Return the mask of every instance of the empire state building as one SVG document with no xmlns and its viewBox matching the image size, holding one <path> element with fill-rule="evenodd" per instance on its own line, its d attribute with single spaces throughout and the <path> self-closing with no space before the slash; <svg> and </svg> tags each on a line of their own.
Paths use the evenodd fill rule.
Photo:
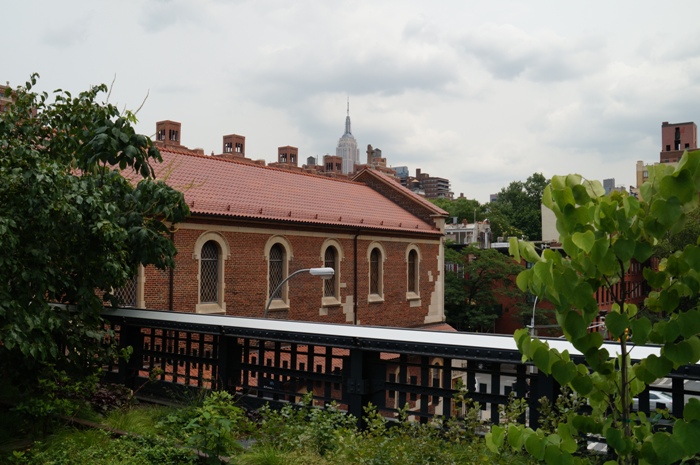
<svg viewBox="0 0 700 465">
<path fill-rule="evenodd" d="M 345 124 L 345 132 L 339 140 L 336 150 L 336 156 L 342 157 L 342 173 L 346 174 L 350 174 L 354 172 L 355 163 L 359 163 L 359 152 L 356 139 L 354 137 L 351 132 L 351 123 L 349 115 L 349 101 L 348 99 L 347 114 Z"/>
</svg>

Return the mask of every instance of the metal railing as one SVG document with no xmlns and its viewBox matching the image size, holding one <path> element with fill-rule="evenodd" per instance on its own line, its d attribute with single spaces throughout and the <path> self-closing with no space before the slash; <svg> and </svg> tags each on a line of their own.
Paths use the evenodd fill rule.
<svg viewBox="0 0 700 465">
<path fill-rule="evenodd" d="M 407 404 L 410 418 L 423 422 L 437 416 L 446 418 L 463 414 L 454 397 L 461 386 L 466 386 L 469 397 L 480 404 L 482 419 L 499 422 L 499 406 L 506 404 L 511 390 L 518 397 L 527 399 L 529 408 L 523 421 L 536 426 L 539 416 L 539 398 L 546 397 L 554 403 L 560 388 L 553 379 L 538 372 L 532 365 L 523 363 L 514 341 L 510 336 L 329 324 L 126 309 L 105 309 L 103 314 L 115 332 L 121 346 L 132 346 L 133 352 L 129 359 L 106 369 L 112 379 L 153 395 L 170 396 L 177 392 L 200 389 L 223 388 L 240 395 L 243 402 L 252 407 L 267 403 L 297 402 L 305 393 L 312 392 L 316 406 L 335 402 L 359 419 L 370 402 L 385 416 L 394 417 Z M 653 390 L 669 393 L 673 397 L 672 414 L 680 418 L 688 396 L 700 394 L 691 384 L 700 381 L 700 365 L 691 365 L 678 369 Z M 582 356 L 565 341 L 551 338 L 550 345 L 569 352 L 575 360 Z M 659 350 L 653 347 L 638 347 L 632 352 L 635 357 L 644 357 Z M 649 390 L 638 398 L 639 409 L 649 413 Z M 619 345 L 607 342 L 607 349 L 614 356 Z"/>
</svg>

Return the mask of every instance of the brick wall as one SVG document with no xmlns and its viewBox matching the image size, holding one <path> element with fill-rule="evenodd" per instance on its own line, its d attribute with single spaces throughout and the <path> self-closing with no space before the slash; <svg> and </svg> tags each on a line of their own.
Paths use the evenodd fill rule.
<svg viewBox="0 0 700 465">
<path fill-rule="evenodd" d="M 268 297 L 268 263 L 265 257 L 265 246 L 272 237 L 282 237 L 289 245 L 289 273 L 299 269 L 323 266 L 322 251 L 325 242 L 331 237 L 340 247 L 340 305 L 323 307 L 323 279 L 304 273 L 294 277 L 288 283 L 288 310 L 273 310 L 268 317 L 331 323 L 353 323 L 355 285 L 354 234 L 343 231 L 334 231 L 277 229 L 272 226 L 230 224 L 215 226 L 194 222 L 180 226 L 173 235 L 178 252 L 173 277 L 173 298 L 172 307 L 175 311 L 194 312 L 199 300 L 199 261 L 193 256 L 198 238 L 206 232 L 214 232 L 224 240 L 231 254 L 225 261 L 224 272 L 226 314 L 235 316 L 262 317 Z M 410 327 L 423 325 L 431 303 L 435 305 L 434 292 L 442 283 L 439 259 L 441 244 L 441 237 L 416 234 L 412 237 L 401 238 L 373 233 L 363 233 L 358 237 L 357 268 L 357 319 L 360 324 Z M 164 271 L 149 267 L 145 270 L 144 297 L 146 309 L 170 309 L 170 270 Z M 379 244 L 385 253 L 383 264 L 383 302 L 368 302 L 369 276 L 368 248 L 373 244 Z M 407 300 L 407 248 L 415 245 L 420 257 L 419 276 L 419 299 Z"/>
</svg>

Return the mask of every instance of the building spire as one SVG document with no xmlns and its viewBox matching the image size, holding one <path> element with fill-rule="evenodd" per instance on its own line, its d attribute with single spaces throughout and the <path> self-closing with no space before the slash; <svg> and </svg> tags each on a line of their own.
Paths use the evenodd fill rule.
<svg viewBox="0 0 700 465">
<path fill-rule="evenodd" d="M 351 124 L 349 114 L 349 95 L 347 98 L 347 113 L 345 125 L 345 134 L 352 134 L 351 131 Z"/>
</svg>

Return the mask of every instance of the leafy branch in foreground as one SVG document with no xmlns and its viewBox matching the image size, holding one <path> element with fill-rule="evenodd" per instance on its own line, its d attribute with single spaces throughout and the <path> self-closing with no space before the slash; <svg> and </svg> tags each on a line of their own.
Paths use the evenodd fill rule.
<svg viewBox="0 0 700 465">
<path fill-rule="evenodd" d="M 176 251 L 167 234 L 171 225 L 184 219 L 188 212 L 183 195 L 155 179 L 152 164 L 162 161 L 160 154 L 149 138 L 134 131 L 134 114 L 119 111 L 116 106 L 97 101 L 108 89 L 102 84 L 77 95 L 57 90 L 51 103 L 47 93 L 35 94 L 32 90 L 38 80 L 35 74 L 25 86 L 6 91 L 11 102 L 0 116 L 0 245 L 3 251 L 0 264 L 0 371 L 31 393 L 43 376 L 55 371 L 64 372 L 71 377 L 93 372 L 109 354 L 108 337 L 100 317 L 104 295 L 116 302 L 108 292 L 125 284 L 136 272 L 138 265 L 173 266 Z"/>
<path fill-rule="evenodd" d="M 519 287 L 553 303 L 558 324 L 575 349 L 585 356 L 585 364 L 573 362 L 568 351 L 560 352 L 522 330 L 516 331 L 515 338 L 524 359 L 532 360 L 539 369 L 587 400 L 593 411 L 589 414 L 570 412 L 553 434 L 520 426 L 494 427 L 487 440 L 494 450 L 508 447 L 519 450 L 524 448 L 535 457 L 550 464 L 584 463 L 585 459 L 574 455 L 578 448 L 574 438 L 582 434 L 603 436 L 614 453 L 609 463 L 669 464 L 694 457 L 700 452 L 700 401 L 693 399 L 684 407 L 683 418 L 677 419 L 669 431 L 654 431 L 646 414 L 632 412 L 632 400 L 650 384 L 682 365 L 697 363 L 700 358 L 700 309 L 679 307 L 680 299 L 696 296 L 700 290 L 700 246 L 692 243 L 662 259 L 655 270 L 649 262 L 654 246 L 664 239 L 682 231 L 685 221 L 697 208 L 700 189 L 700 152 L 685 153 L 678 166 L 658 165 L 650 169 L 650 180 L 642 186 L 640 200 L 620 191 L 606 195 L 600 182 L 584 180 L 580 175 L 554 176 L 541 201 L 555 213 L 565 256 L 551 249 L 538 254 L 531 243 L 512 240 L 510 252 L 518 261 L 521 257 L 535 265 L 519 274 L 517 281 Z M 632 303 L 625 280 L 632 261 L 644 264 L 644 278 L 652 290 L 644 303 L 657 317 L 655 323 Z M 599 313 L 593 291 L 603 286 L 614 298 L 612 310 L 606 315 L 605 324 L 609 334 L 620 343 L 613 355 L 604 347 L 602 335 L 587 330 Z M 660 353 L 632 362 L 633 347 L 658 343 Z"/>
</svg>

